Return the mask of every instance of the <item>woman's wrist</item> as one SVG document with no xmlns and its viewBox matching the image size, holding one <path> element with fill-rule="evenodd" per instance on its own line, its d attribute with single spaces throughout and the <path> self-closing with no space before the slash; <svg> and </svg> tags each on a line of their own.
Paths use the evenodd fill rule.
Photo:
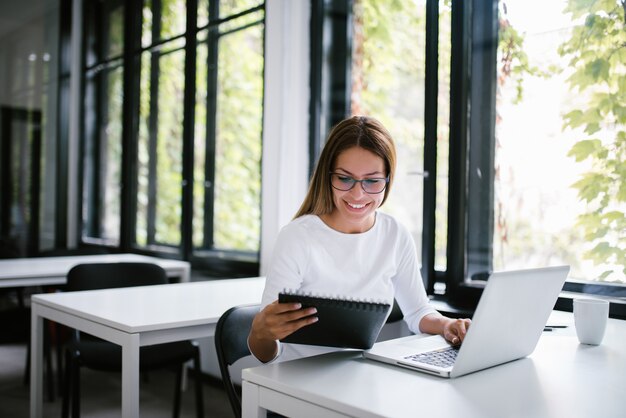
<svg viewBox="0 0 626 418">
<path fill-rule="evenodd" d="M 279 345 L 278 341 L 274 340 L 269 340 L 256 338 L 253 333 L 250 333 L 248 340 L 248 347 L 251 353 L 260 361 L 264 363 L 269 362 L 273 360 L 278 356 L 279 350 Z"/>
<path fill-rule="evenodd" d="M 445 317 L 438 312 L 434 312 L 436 313 L 431 313 L 424 316 L 420 322 L 419 326 L 420 332 L 424 333 L 436 335 L 443 335 L 445 328 L 446 322 L 448 318 Z"/>
</svg>

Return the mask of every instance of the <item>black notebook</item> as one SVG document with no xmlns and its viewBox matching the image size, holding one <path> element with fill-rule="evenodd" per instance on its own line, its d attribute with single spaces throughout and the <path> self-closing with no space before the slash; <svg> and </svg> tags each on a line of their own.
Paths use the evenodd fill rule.
<svg viewBox="0 0 626 418">
<path fill-rule="evenodd" d="M 281 340 L 282 342 L 300 344 L 315 345 L 344 348 L 369 349 L 375 342 L 385 322 L 390 310 L 390 304 L 384 303 L 367 302 L 347 299 L 327 298 L 304 295 L 293 293 L 280 293 L 278 299 L 280 303 L 289 302 L 300 302 L 303 308 L 314 307 L 318 310 L 314 316 L 318 316 L 318 321 L 300 329 Z"/>
</svg>

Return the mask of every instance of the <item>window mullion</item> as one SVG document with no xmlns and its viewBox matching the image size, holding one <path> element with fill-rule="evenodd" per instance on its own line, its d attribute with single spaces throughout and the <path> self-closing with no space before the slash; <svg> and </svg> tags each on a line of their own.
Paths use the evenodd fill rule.
<svg viewBox="0 0 626 418">
<path fill-rule="evenodd" d="M 121 172 L 122 186 L 121 190 L 120 233 L 120 250 L 124 252 L 130 251 L 135 240 L 135 232 L 137 200 L 137 163 L 136 158 L 138 147 L 137 141 L 138 133 L 138 120 L 140 77 L 139 59 L 136 55 L 139 48 L 141 35 L 141 19 L 142 1 L 130 1 L 125 3 L 124 35 L 123 70 L 123 91 L 124 99 L 122 107 L 122 168 Z"/>
<path fill-rule="evenodd" d="M 149 93 L 150 101 L 149 119 L 148 140 L 148 192 L 146 222 L 146 241 L 147 245 L 156 245 L 156 219 L 157 213 L 156 209 L 157 193 L 158 129 L 159 103 L 159 67 L 161 54 L 159 48 L 150 52 L 150 89 Z M 160 41 L 161 27 L 161 19 L 162 15 L 161 10 L 162 5 L 160 0 L 154 0 L 152 4 L 152 28 L 151 38 L 153 43 Z"/>
<path fill-rule="evenodd" d="M 182 175 L 183 181 L 182 199 L 181 240 L 181 254 L 183 259 L 189 260 L 193 251 L 193 208 L 194 200 L 193 196 L 194 190 L 194 139 L 196 95 L 197 23 L 197 14 L 198 4 L 197 0 L 187 0 L 186 20 L 185 65 L 184 105 L 183 116 L 183 142 L 182 153 L 183 171 Z"/>
<path fill-rule="evenodd" d="M 208 30 L 207 40 L 208 46 L 207 61 L 207 101 L 206 106 L 207 110 L 206 133 L 205 180 L 204 223 L 203 247 L 208 249 L 213 248 L 214 236 L 213 226 L 214 210 L 215 186 L 216 153 L 217 115 L 218 75 L 218 65 L 219 31 L 217 26 L 211 26 Z M 215 0 L 210 2 L 209 15 L 211 19 L 219 15 L 219 1 Z"/>
<path fill-rule="evenodd" d="M 425 69 L 424 141 L 424 174 L 422 245 L 422 276 L 426 290 L 430 294 L 434 293 L 435 273 L 435 261 L 436 189 L 437 167 L 437 136 L 438 82 L 438 35 L 439 9 L 438 0 L 428 0 L 426 4 L 426 36 Z"/>
<path fill-rule="evenodd" d="M 450 131 L 448 213 L 446 293 L 453 299 L 460 283 L 464 281 L 466 274 L 466 219 L 467 197 L 467 141 L 469 82 L 469 27 L 468 23 L 471 16 L 471 3 L 463 0 L 452 0 L 452 39 L 450 85 L 451 90 L 450 105 Z"/>
<path fill-rule="evenodd" d="M 150 53 L 150 104 L 149 117 L 148 150 L 148 188 L 147 211 L 147 221 L 146 225 L 147 233 L 147 244 L 150 245 L 156 244 L 156 212 L 157 190 L 158 130 L 159 92 L 159 62 L 161 54 L 158 50 Z M 159 25 L 155 24 L 157 31 Z"/>
<path fill-rule="evenodd" d="M 468 182 L 468 194 L 473 198 L 468 202 L 467 267 L 468 276 L 486 277 L 492 269 L 494 220 L 495 133 L 496 105 L 496 62 L 498 33 L 497 0 L 475 1 L 472 19 L 472 43 L 471 72 L 472 94 L 470 100 L 470 109 L 481 109 L 470 113 L 469 122 L 470 136 Z"/>
</svg>

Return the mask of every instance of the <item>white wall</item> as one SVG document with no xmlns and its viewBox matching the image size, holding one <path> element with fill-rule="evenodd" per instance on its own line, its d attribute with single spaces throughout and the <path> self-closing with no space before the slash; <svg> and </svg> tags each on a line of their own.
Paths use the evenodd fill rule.
<svg viewBox="0 0 626 418">
<path fill-rule="evenodd" d="M 277 235 L 281 227 L 290 221 L 299 207 L 308 187 L 308 130 L 309 82 L 309 36 L 310 4 L 309 0 L 267 0 L 266 7 L 265 71 L 265 88 L 262 169 L 262 228 L 261 251 L 261 275 L 265 274 Z M 220 377 L 213 337 L 199 339 L 202 357 L 201 362 L 203 371 L 216 377 Z M 255 363 L 242 360 L 240 367 Z M 234 376 L 240 375 L 234 371 Z"/>
<path fill-rule="evenodd" d="M 291 220 L 304 197 L 308 183 L 308 173 L 309 73 L 309 40 L 310 0 L 267 0 L 266 7 L 264 133 L 263 137 L 262 200 L 261 275 L 265 275 L 277 235 L 281 227 Z"/>
</svg>

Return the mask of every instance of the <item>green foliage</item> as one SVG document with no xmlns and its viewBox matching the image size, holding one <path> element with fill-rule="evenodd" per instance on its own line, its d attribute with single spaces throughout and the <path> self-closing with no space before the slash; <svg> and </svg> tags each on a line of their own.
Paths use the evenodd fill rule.
<svg viewBox="0 0 626 418">
<path fill-rule="evenodd" d="M 411 3 L 396 0 L 387 2 L 367 1 L 354 1 L 355 23 L 355 52 L 353 56 L 353 97 L 352 102 L 354 114 L 368 114 L 376 117 L 392 129 L 395 139 L 407 143 L 416 143 L 415 137 L 422 134 L 415 126 L 415 114 L 412 100 L 415 96 L 407 88 L 422 88 L 425 63 L 424 49 L 425 39 L 425 17 L 423 9 Z"/>
<path fill-rule="evenodd" d="M 104 181 L 104 189 L 102 193 L 101 211 L 100 216 L 102 220 L 101 226 L 100 237 L 112 240 L 119 240 L 119 223 L 121 208 L 120 194 L 121 176 L 122 140 L 122 121 L 123 95 L 122 91 L 123 79 L 122 66 L 104 72 L 103 76 L 106 80 L 107 92 L 107 112 L 102 140 L 104 144 L 103 169 L 101 175 Z"/>
<path fill-rule="evenodd" d="M 193 224 L 193 243 L 196 248 L 258 252 L 260 237 L 261 150 L 263 83 L 263 24 L 253 24 L 263 18 L 263 10 L 227 22 L 219 27 L 220 32 L 252 26 L 220 36 L 219 42 L 217 108 L 207 108 L 208 87 L 207 44 L 200 40 L 197 45 L 197 64 L 194 145 Z M 142 55 L 138 168 L 137 225 L 137 240 L 140 245 L 161 244 L 179 246 L 181 241 L 184 74 L 185 56 L 183 46 L 184 38 L 165 43 L 158 51 L 146 51 Z M 185 3 L 181 0 L 162 1 L 161 39 L 177 35 L 185 30 Z M 258 0 L 230 0 L 221 2 L 221 18 L 230 11 L 240 11 L 259 4 Z M 205 202 L 213 205 L 213 233 L 211 237 L 204 237 Z M 156 110 L 156 155 L 151 155 L 149 148 L 150 123 L 155 117 Z M 145 33 L 152 29 L 150 2 L 144 9 L 143 40 L 151 38 Z M 147 237 L 150 204 L 155 205 L 155 237 Z M 207 155 L 207 131 L 215 130 L 215 154 Z M 151 196 L 148 179 L 156 175 L 156 196 Z M 156 98 L 149 96 L 152 82 L 158 82 Z M 216 126 L 208 126 L 207 117 L 215 112 Z M 208 183 L 205 173 L 214 171 L 215 183 Z M 158 78 L 151 78 L 152 65 L 157 65 Z M 156 164 L 156 173 L 149 173 L 150 160 Z M 199 34 L 199 39 L 206 39 L 206 29 Z"/>
<path fill-rule="evenodd" d="M 111 11 L 110 17 L 108 22 L 109 26 L 107 33 L 108 43 L 107 41 L 108 51 L 106 51 L 106 57 L 109 58 L 121 56 L 123 52 L 124 38 L 124 7 L 120 6 Z"/>
<path fill-rule="evenodd" d="M 588 140 L 582 140 L 576 143 L 571 149 L 568 154 L 568 156 L 575 157 L 576 161 L 580 162 L 593 155 L 604 151 L 600 140 L 596 139 L 590 139 Z"/>
<path fill-rule="evenodd" d="M 563 254 L 566 246 L 560 243 L 565 242 L 572 238 L 574 231 L 568 231 L 568 236 L 561 234 L 551 243 L 546 242 L 546 237 L 536 233 L 536 227 L 529 219 L 541 214 L 531 214 L 525 213 L 522 217 L 516 214 L 530 209 L 519 206 L 517 197 L 507 193 L 507 188 L 499 174 L 510 169 L 500 159 L 496 157 L 494 170 L 495 174 L 494 195 L 495 199 L 494 206 L 494 266 L 506 266 L 506 259 L 513 259 L 522 264 L 527 263 L 537 263 L 537 254 L 529 249 L 529 242 L 534 247 L 552 246 L 554 252 Z M 509 21 L 506 2 L 500 0 L 499 4 L 497 61 L 498 65 L 497 76 L 497 102 L 504 100 L 507 85 L 513 85 L 516 93 L 510 100 L 512 104 L 518 105 L 523 101 L 524 85 L 525 80 L 530 77 L 547 77 L 551 72 L 541 70 L 536 66 L 530 64 L 530 60 L 525 47 L 525 34 L 520 33 Z M 496 128 L 496 155 L 503 142 L 499 136 L 499 129 Z M 548 258 L 542 263 L 549 264 L 551 254 L 545 253 L 538 256 Z M 496 125 L 502 122 L 502 116 L 498 115 L 496 119 Z M 561 71 L 558 67 L 552 66 L 552 71 L 556 72 Z"/>
<path fill-rule="evenodd" d="M 528 75 L 545 76 L 537 67 L 529 65 L 529 61 L 528 56 L 524 50 L 524 38 L 510 23 L 505 17 L 501 17 L 499 21 L 498 37 L 498 60 L 500 67 L 499 71 L 500 77 L 499 84 L 503 84 L 505 80 L 515 85 L 517 95 L 514 103 L 519 103 L 523 98 L 523 86 L 524 76 Z"/>
<path fill-rule="evenodd" d="M 179 69 L 184 67 L 184 51 L 180 50 L 160 57 L 159 61 L 158 100 L 160 110 L 157 122 L 157 166 L 156 179 L 157 183 L 155 237 L 155 241 L 176 246 L 180 244 L 180 225 L 182 214 L 182 149 L 183 119 L 184 75 Z"/>
<path fill-rule="evenodd" d="M 186 13 L 182 12 L 186 9 L 186 0 L 160 0 L 161 4 L 161 28 L 160 39 L 167 39 L 181 34 L 185 32 L 186 18 Z"/>
<path fill-rule="evenodd" d="M 254 251 L 258 251 L 260 239 L 261 178 L 263 74 L 263 27 L 258 25 L 228 35 L 220 40 L 220 56 L 218 64 L 218 77 L 219 91 L 218 96 L 215 174 L 214 223 L 214 244 L 216 248 Z M 236 50 L 237 54 L 227 53 Z"/>
<path fill-rule="evenodd" d="M 622 0 L 570 0 L 565 11 L 581 23 L 573 28 L 571 38 L 559 47 L 560 55 L 568 58 L 572 73 L 568 80 L 571 90 L 577 92 L 585 100 L 563 116 L 564 128 L 581 128 L 587 136 L 580 139 L 571 148 L 568 155 L 578 162 L 585 162 L 591 168 L 571 186 L 578 190 L 579 198 L 587 203 L 587 211 L 578 217 L 578 226 L 584 231 L 585 237 L 593 246 L 584 256 L 598 265 L 614 266 L 600 275 L 599 280 L 623 279 L 626 272 L 626 67 L 626 39 L 625 16 L 626 2 Z"/>
</svg>

